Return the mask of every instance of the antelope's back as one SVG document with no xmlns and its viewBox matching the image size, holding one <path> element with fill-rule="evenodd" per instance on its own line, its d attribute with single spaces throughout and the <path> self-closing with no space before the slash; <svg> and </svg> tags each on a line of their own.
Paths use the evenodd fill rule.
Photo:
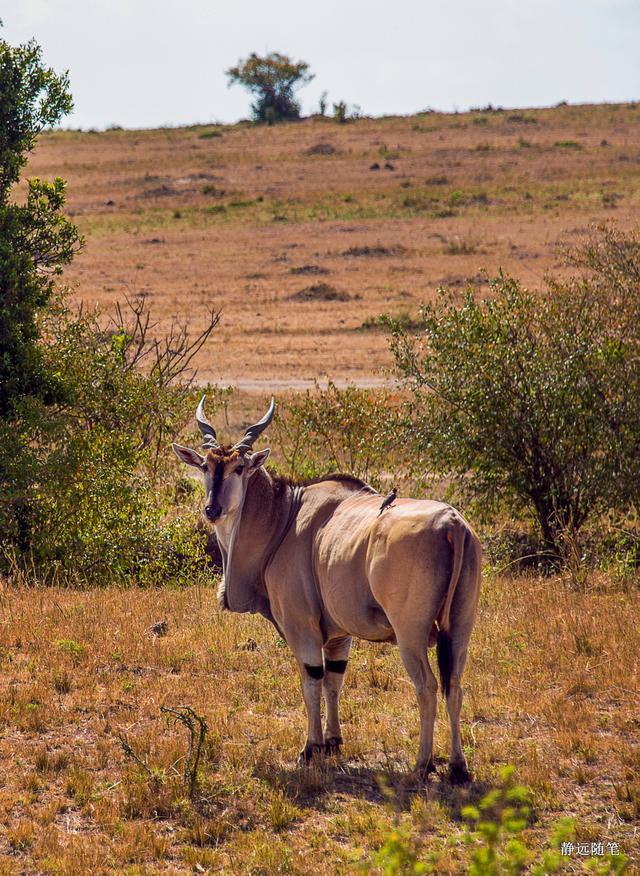
<svg viewBox="0 0 640 876">
<path fill-rule="evenodd" d="M 337 506 L 315 536 L 315 571 L 323 602 L 333 617 L 352 631 L 355 623 L 365 615 L 369 618 L 376 611 L 383 611 L 384 620 L 400 611 L 404 605 L 412 605 L 418 613 L 435 615 L 445 595 L 452 567 L 452 545 L 449 534 L 453 526 L 469 528 L 462 516 L 449 505 L 429 500 L 398 499 L 380 514 L 382 498 L 377 495 L 357 495 L 346 499 Z M 378 638 L 370 632 L 362 638 Z"/>
</svg>

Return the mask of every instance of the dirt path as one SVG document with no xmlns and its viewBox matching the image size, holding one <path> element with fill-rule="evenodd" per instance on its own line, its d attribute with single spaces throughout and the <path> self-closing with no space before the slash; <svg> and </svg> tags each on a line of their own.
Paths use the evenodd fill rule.
<svg viewBox="0 0 640 876">
<path fill-rule="evenodd" d="M 244 379 L 231 379 L 219 378 L 215 382 L 218 386 L 223 387 L 231 386 L 236 390 L 249 393 L 265 393 L 283 391 L 299 391 L 312 390 L 317 387 L 326 389 L 329 383 L 328 378 L 319 378 L 315 380 L 301 378 L 259 379 L 250 378 Z M 364 389 L 392 388 L 398 385 L 395 380 L 382 377 L 370 377 L 368 378 L 337 378 L 331 382 L 338 388 L 343 389 L 353 387 Z M 197 381 L 204 386 L 207 381 Z"/>
</svg>

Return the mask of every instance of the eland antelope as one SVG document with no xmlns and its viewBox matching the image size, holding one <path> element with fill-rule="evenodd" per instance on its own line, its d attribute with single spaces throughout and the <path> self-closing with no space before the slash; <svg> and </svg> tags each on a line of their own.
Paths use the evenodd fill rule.
<svg viewBox="0 0 640 876">
<path fill-rule="evenodd" d="M 427 500 L 397 499 L 380 515 L 380 494 L 356 477 L 335 475 L 299 484 L 265 469 L 269 448 L 253 452 L 253 444 L 272 420 L 275 406 L 273 399 L 266 415 L 234 446 L 221 446 L 204 412 L 204 396 L 195 415 L 204 440 L 205 455 L 173 443 L 178 458 L 205 474 L 205 516 L 214 526 L 224 562 L 218 600 L 223 608 L 237 612 L 258 612 L 271 621 L 290 647 L 299 666 L 308 719 L 308 735 L 300 758 L 306 762 L 319 752 L 333 753 L 342 744 L 338 705 L 353 635 L 372 642 L 395 642 L 416 691 L 420 717 L 420 740 L 416 769 L 423 777 L 434 770 L 432 749 L 438 687 L 427 656 L 428 647 L 437 645 L 437 662 L 451 727 L 450 775 L 453 781 L 468 781 L 469 775 L 460 737 L 461 681 L 477 607 L 481 567 L 481 549 L 478 539 L 461 514 L 448 504 Z M 326 703 L 326 724 L 323 732 L 321 717 L 321 695 Z"/>
</svg>

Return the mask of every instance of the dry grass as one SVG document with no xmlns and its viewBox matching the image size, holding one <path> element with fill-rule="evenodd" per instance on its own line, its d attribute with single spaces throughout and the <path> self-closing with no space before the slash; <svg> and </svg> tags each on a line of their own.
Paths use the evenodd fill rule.
<svg viewBox="0 0 640 876">
<path fill-rule="evenodd" d="M 415 313 L 419 302 L 431 298 L 438 284 L 463 285 L 483 267 L 493 274 L 501 266 L 534 287 L 557 262 L 555 244 L 561 238 L 573 243 L 593 222 L 614 217 L 623 228 L 636 223 L 640 201 L 640 104 L 627 104 L 449 115 L 436 113 L 404 118 L 364 119 L 341 126 L 320 118 L 266 128 L 245 125 L 96 133 L 61 132 L 43 136 L 28 168 L 31 174 L 68 179 L 69 210 L 88 237 L 86 250 L 65 274 L 78 285 L 78 298 L 108 307 L 125 293 L 146 292 L 164 326 L 176 314 L 200 328 L 212 303 L 223 307 L 222 325 L 200 360 L 203 379 L 246 381 L 245 388 L 269 390 L 274 383 L 328 376 L 365 382 L 392 361 L 386 344 L 376 333 L 355 331 L 382 311 Z M 343 300 L 323 300 L 321 296 L 296 304 L 288 299 L 302 288 L 297 269 L 317 265 L 326 283 L 343 293 Z"/>
<path fill-rule="evenodd" d="M 562 579 L 486 577 L 466 678 L 463 739 L 477 780 L 470 789 L 453 789 L 441 775 L 419 790 L 408 771 L 416 749 L 417 717 L 412 688 L 393 646 L 356 645 L 348 672 L 343 703 L 345 759 L 302 770 L 294 762 L 304 736 L 303 708 L 292 656 L 266 621 L 218 612 L 213 588 L 73 591 L 4 585 L 0 591 L 2 672 L 0 698 L 0 872 L 61 874 L 226 872 L 231 873 L 331 873 L 348 871 L 380 845 L 392 819 L 378 776 L 393 790 L 401 822 L 411 826 L 423 854 L 436 852 L 439 873 L 464 873 L 470 849 L 463 844 L 460 806 L 490 788 L 501 764 L 515 763 L 519 779 L 532 788 L 536 820 L 524 835 L 529 848 L 539 849 L 553 822 L 566 813 L 576 816 L 580 840 L 616 840 L 631 858 L 639 852 L 640 763 L 638 751 L 638 593 L 613 590 L 605 577 L 594 580 L 591 592 L 575 592 Z M 181 774 L 187 746 L 186 729 L 168 722 L 159 707 L 186 703 L 205 716 L 209 725 L 196 800 L 189 802 Z M 448 737 L 441 707 L 435 746 L 445 755 Z M 166 618 L 168 635 L 155 638 L 148 627 Z M 124 755 L 123 736 L 144 767 Z"/>
<path fill-rule="evenodd" d="M 0 874 L 203 873 L 331 873 L 351 871 L 381 845 L 394 816 L 412 829 L 422 855 L 435 854 L 438 874 L 464 873 L 470 856 L 459 809 L 492 787 L 501 765 L 512 762 L 533 793 L 535 819 L 523 838 L 536 851 L 560 815 L 575 815 L 579 840 L 615 840 L 631 858 L 639 852 L 640 762 L 638 751 L 638 592 L 623 592 L 603 575 L 580 593 L 562 579 L 511 578 L 487 575 L 468 666 L 463 738 L 476 779 L 469 789 L 452 788 L 441 774 L 419 789 L 409 771 L 417 746 L 417 710 L 412 687 L 394 647 L 356 644 L 344 688 L 344 757 L 305 770 L 295 766 L 306 723 L 292 656 L 268 624 L 260 619 L 219 613 L 213 588 L 82 591 L 0 582 Z M 199 328 L 211 304 L 223 305 L 223 321 L 200 361 L 202 379 L 239 381 L 258 394 L 237 398 L 221 430 L 236 435 L 263 403 L 260 394 L 278 386 L 298 389 L 326 374 L 335 380 L 380 381 L 392 358 L 374 320 L 384 310 L 410 318 L 441 282 L 459 289 L 503 267 L 534 287 L 557 262 L 557 240 L 574 241 L 594 222 L 614 216 L 623 228 L 636 222 L 640 196 L 640 107 L 636 104 L 365 120 L 339 126 L 318 118 L 271 128 L 209 126 L 155 131 L 63 132 L 43 136 L 28 172 L 69 181 L 69 208 L 89 242 L 67 274 L 81 299 L 108 307 L 126 292 L 147 294 L 163 327 L 176 315 Z M 188 703 L 209 723 L 196 799 L 190 800 L 182 777 L 188 737 L 159 710 Z M 448 733 L 441 706 L 435 744 L 445 754 Z M 148 628 L 166 618 L 168 635 L 155 637 Z"/>
</svg>

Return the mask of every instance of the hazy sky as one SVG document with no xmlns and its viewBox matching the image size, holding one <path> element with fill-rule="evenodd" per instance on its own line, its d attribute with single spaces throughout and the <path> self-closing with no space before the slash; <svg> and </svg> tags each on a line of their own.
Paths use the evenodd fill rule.
<svg viewBox="0 0 640 876">
<path fill-rule="evenodd" d="M 327 90 L 330 102 L 343 99 L 371 115 L 412 113 L 428 107 L 449 110 L 492 104 L 510 107 L 554 104 L 562 100 L 584 102 L 636 100 L 640 98 L 640 0 L 383 0 L 223 0 L 5 0 L 0 14 L 4 22 L 3 38 L 14 44 L 34 37 L 42 45 L 46 61 L 58 70 L 69 69 L 76 109 L 65 124 L 87 128 L 118 124 L 129 127 L 235 120 L 249 115 L 249 97 L 238 85 L 228 89 L 224 70 L 251 52 L 279 51 L 309 62 L 317 78 L 299 93 L 304 113 L 316 110 L 321 92 Z"/>
</svg>

